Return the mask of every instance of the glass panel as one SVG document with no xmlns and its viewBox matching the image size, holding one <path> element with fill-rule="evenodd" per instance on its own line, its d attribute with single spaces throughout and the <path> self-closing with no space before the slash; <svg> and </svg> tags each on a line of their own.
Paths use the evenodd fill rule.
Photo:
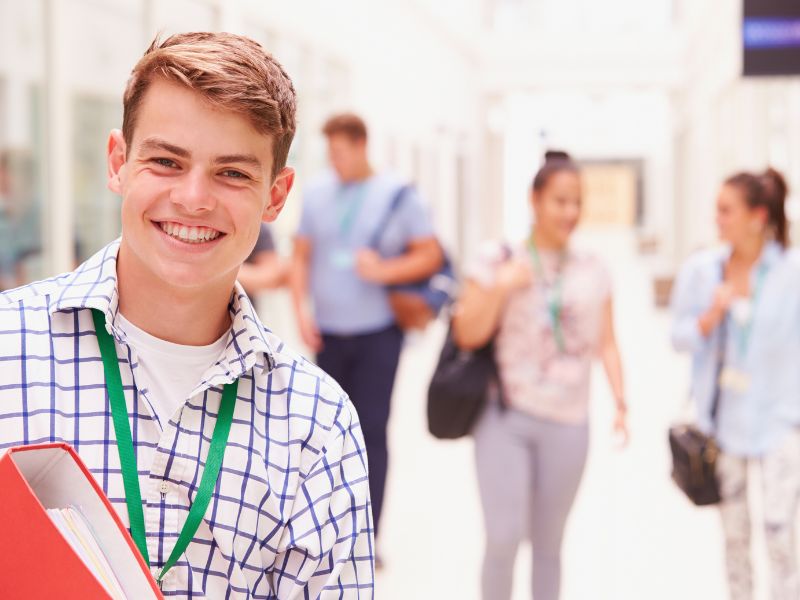
<svg viewBox="0 0 800 600">
<path fill-rule="evenodd" d="M 43 7 L 40 1 L 22 3 L 11 0 L 0 0 L 0 289 L 12 288 L 43 276 L 42 235 L 43 168 L 44 158 L 42 138 L 43 126 L 41 86 L 44 68 L 43 53 Z"/>
<path fill-rule="evenodd" d="M 77 96 L 73 105 L 74 131 L 81 134 L 73 136 L 73 186 L 76 210 L 75 225 L 77 232 L 76 256 L 80 262 L 92 255 L 120 233 L 121 229 L 119 197 L 106 188 L 106 142 L 110 130 L 119 126 L 122 120 L 122 107 L 119 99 Z"/>
</svg>

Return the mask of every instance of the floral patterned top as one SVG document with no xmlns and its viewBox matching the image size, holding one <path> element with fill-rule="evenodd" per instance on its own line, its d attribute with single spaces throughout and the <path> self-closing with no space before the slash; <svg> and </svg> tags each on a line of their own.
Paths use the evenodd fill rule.
<svg viewBox="0 0 800 600">
<path fill-rule="evenodd" d="M 571 249 L 564 256 L 554 252 L 540 252 L 542 274 L 538 274 L 527 244 L 512 248 L 512 255 L 529 261 L 534 273 L 534 284 L 511 295 L 503 312 L 495 341 L 495 352 L 505 402 L 514 408 L 536 416 L 560 422 L 584 423 L 588 416 L 591 364 L 601 342 L 604 308 L 611 294 L 611 279 L 602 261 L 590 254 Z M 495 243 L 485 247 L 467 273 L 468 277 L 485 288 L 494 285 L 498 268 L 508 259 L 508 246 Z M 560 318 L 563 346 L 559 347 L 549 306 L 560 273 L 561 279 L 561 308 Z"/>
</svg>

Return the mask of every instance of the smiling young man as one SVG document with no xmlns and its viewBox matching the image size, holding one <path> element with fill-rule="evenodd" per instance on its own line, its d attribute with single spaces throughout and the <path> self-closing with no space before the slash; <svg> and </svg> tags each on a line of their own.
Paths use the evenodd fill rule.
<svg viewBox="0 0 800 600">
<path fill-rule="evenodd" d="M 235 277 L 255 245 L 261 224 L 276 219 L 292 186 L 295 172 L 284 165 L 295 129 L 295 96 L 291 81 L 277 62 L 252 40 L 229 34 L 191 33 L 154 42 L 134 69 L 124 96 L 123 131 L 112 131 L 108 145 L 108 186 L 122 197 L 122 235 L 73 272 L 0 295 L 0 447 L 58 441 L 72 443 L 126 523 L 167 596 L 183 598 L 371 598 L 373 587 L 372 527 L 364 444 L 358 418 L 348 398 L 331 378 L 293 352 L 263 326 Z"/>
</svg>

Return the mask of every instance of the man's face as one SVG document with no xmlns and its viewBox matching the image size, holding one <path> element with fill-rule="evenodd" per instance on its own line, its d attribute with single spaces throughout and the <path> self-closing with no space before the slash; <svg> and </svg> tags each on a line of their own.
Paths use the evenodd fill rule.
<svg viewBox="0 0 800 600">
<path fill-rule="evenodd" d="M 213 108 L 197 93 L 173 83 L 156 80 L 151 84 L 140 106 L 134 131 L 125 157 L 126 145 L 119 130 L 112 133 L 109 143 L 109 188 L 122 196 L 122 250 L 129 255 L 128 259 L 171 286 L 200 287 L 219 282 L 232 283 L 239 267 L 254 247 L 262 220 L 273 221 L 281 209 L 292 184 L 293 172 L 286 168 L 272 181 L 272 139 L 256 131 L 245 117 Z"/>
<path fill-rule="evenodd" d="M 352 181 L 362 175 L 366 161 L 366 140 L 353 140 L 349 137 L 343 134 L 334 134 L 328 137 L 328 154 L 331 165 L 339 177 L 343 181 Z"/>
</svg>

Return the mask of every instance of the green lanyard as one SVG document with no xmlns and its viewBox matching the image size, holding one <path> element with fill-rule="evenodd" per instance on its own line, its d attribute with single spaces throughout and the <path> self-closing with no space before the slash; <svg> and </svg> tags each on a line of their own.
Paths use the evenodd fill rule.
<svg viewBox="0 0 800 600">
<path fill-rule="evenodd" d="M 757 271 L 756 279 L 756 283 L 750 298 L 750 313 L 748 318 L 746 324 L 739 326 L 738 345 L 739 356 L 742 360 L 746 356 L 749 346 L 752 330 L 755 310 L 761 293 L 768 269 L 766 265 L 762 264 Z"/>
<path fill-rule="evenodd" d="M 95 328 L 102 358 L 120 460 L 132 538 L 149 567 L 150 563 L 146 542 L 144 519 L 136 460 L 114 339 L 106 330 L 104 312 L 92 310 Z M 216 484 L 223 458 L 231 425 L 238 384 L 238 380 L 224 386 L 223 395 L 206 462 L 196 496 L 174 548 L 157 579 L 159 585 L 165 575 L 176 563 L 194 537 L 208 506 Z"/>
<path fill-rule="evenodd" d="M 355 197 L 346 203 L 339 197 L 339 202 L 343 205 L 339 207 L 339 236 L 342 241 L 348 238 L 363 204 L 366 192 L 366 183 L 357 183 L 358 188 L 354 191 Z M 344 191 L 340 188 L 340 194 Z"/>
<path fill-rule="evenodd" d="M 563 289 L 563 272 L 562 274 L 563 263 L 559 268 L 551 289 L 547 284 L 542 263 L 541 258 L 535 243 L 535 239 L 532 235 L 529 244 L 529 250 L 533 260 L 537 277 L 541 280 L 547 296 L 548 302 L 548 312 L 551 320 L 553 332 L 559 352 L 564 353 L 566 348 L 564 339 L 562 323 L 563 299 L 562 295 Z"/>
</svg>

